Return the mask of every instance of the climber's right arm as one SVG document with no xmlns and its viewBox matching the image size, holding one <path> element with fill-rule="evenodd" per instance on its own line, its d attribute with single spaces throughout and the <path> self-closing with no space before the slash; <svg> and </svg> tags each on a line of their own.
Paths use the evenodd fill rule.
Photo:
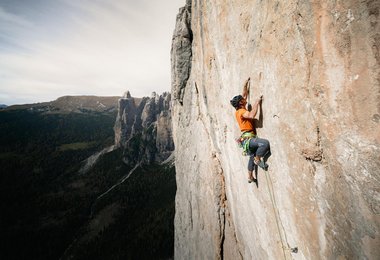
<svg viewBox="0 0 380 260">
<path fill-rule="evenodd" d="M 250 80 L 250 78 L 248 78 L 245 82 L 243 88 L 242 95 L 246 100 L 248 96 L 249 95 L 249 91 L 248 87 Z"/>
</svg>

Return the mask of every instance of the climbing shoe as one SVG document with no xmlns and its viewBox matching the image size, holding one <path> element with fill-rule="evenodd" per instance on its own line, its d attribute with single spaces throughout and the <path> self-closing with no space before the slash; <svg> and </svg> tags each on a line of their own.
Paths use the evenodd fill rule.
<svg viewBox="0 0 380 260">
<path fill-rule="evenodd" d="M 256 182 L 258 180 L 254 178 L 251 179 L 248 179 L 248 183 Z"/>
</svg>

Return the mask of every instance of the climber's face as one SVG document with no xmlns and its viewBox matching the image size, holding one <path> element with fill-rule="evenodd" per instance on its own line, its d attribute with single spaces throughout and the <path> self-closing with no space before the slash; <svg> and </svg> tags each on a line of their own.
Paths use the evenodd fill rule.
<svg viewBox="0 0 380 260">
<path fill-rule="evenodd" d="M 240 106 L 244 106 L 243 107 L 247 104 L 247 102 L 245 98 L 242 98 L 240 102 Z"/>
</svg>

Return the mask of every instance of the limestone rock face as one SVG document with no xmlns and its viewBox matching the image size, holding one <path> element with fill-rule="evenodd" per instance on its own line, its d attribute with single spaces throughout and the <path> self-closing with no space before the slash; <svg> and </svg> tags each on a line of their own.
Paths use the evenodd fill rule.
<svg viewBox="0 0 380 260">
<path fill-rule="evenodd" d="M 181 105 L 183 99 L 184 91 L 187 81 L 190 75 L 191 69 L 191 63 L 192 53 L 191 46 L 193 37 L 191 29 L 191 1 L 187 0 L 187 4 L 179 10 L 179 14 L 177 16 L 177 20 L 175 30 L 173 36 L 172 42 L 171 57 L 171 64 L 172 83 L 173 87 L 172 89 L 173 99 L 178 101 Z"/>
<path fill-rule="evenodd" d="M 380 85 L 379 53 L 380 33 L 379 13 L 380 1 L 360 1 L 293 1 L 221 0 L 217 1 L 187 1 L 185 8 L 180 10 L 173 39 L 172 51 L 173 135 L 176 148 L 175 157 L 177 185 L 175 227 L 175 259 L 377 259 L 380 254 Z M 263 94 L 262 117 L 257 130 L 259 136 L 270 140 L 272 153 L 269 162 L 269 172 L 258 171 L 258 186 L 247 183 L 247 157 L 243 157 L 234 140 L 240 134 L 229 99 L 241 92 L 243 82 L 251 76 L 250 103 Z M 191 21 L 190 26 L 184 21 Z"/>
<path fill-rule="evenodd" d="M 160 95 L 153 93 L 151 97 L 137 98 L 132 97 L 128 90 L 119 101 L 119 108 L 117 117 L 114 128 L 115 132 L 115 146 L 124 148 L 124 160 L 129 163 L 143 162 L 144 163 L 161 162 L 167 159 L 174 150 L 174 146 L 172 138 L 171 116 L 170 103 L 171 97 L 170 93 L 164 93 Z"/>
</svg>

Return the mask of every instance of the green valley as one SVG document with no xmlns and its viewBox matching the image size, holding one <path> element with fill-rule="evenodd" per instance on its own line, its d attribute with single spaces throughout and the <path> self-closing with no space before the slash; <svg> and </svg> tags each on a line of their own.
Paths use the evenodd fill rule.
<svg viewBox="0 0 380 260">
<path fill-rule="evenodd" d="M 0 223 L 2 242 L 0 246 L 0 259 L 126 259 L 147 258 L 166 259 L 173 256 L 173 240 L 174 200 L 176 189 L 174 166 L 153 164 L 137 167 L 127 180 L 99 199 L 95 199 L 130 172 L 135 165 L 128 165 L 123 162 L 123 150 L 117 149 L 105 154 L 85 173 L 78 172 L 88 157 L 114 144 L 114 126 L 117 113 L 116 109 L 68 111 L 30 109 L 24 106 L 21 108 L 0 110 L 0 206 L 1 210 Z"/>
</svg>

